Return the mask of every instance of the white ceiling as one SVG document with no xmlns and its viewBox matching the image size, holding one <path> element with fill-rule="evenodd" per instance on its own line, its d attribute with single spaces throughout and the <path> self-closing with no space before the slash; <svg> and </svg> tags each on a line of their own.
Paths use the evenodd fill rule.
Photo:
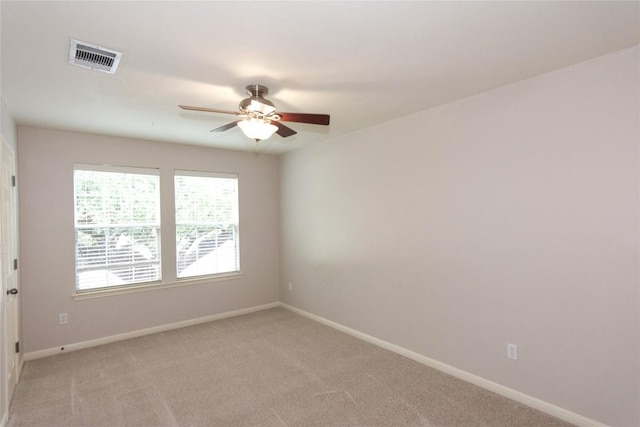
<svg viewBox="0 0 640 427">
<path fill-rule="evenodd" d="M 415 2 L 393 1 L 388 2 L 126 1 L 44 1 L 0 1 L 1 36 L 0 92 L 17 124 L 241 150 L 254 150 L 255 143 L 235 128 L 222 134 L 208 131 L 235 119 L 232 115 L 180 111 L 178 103 L 235 111 L 247 84 L 267 84 L 271 99 L 281 111 L 331 114 L 330 127 L 286 123 L 300 133 L 284 139 L 276 135 L 260 143 L 262 152 L 279 153 L 337 136 L 631 46 L 640 42 L 640 2 Z M 70 38 L 124 52 L 118 71 L 112 75 L 68 65 Z"/>
</svg>

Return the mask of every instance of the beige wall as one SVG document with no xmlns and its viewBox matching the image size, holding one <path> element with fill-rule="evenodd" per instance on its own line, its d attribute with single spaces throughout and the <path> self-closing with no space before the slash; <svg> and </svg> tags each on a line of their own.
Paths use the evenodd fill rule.
<svg viewBox="0 0 640 427">
<path fill-rule="evenodd" d="M 281 301 L 596 420 L 618 426 L 640 426 L 639 216 L 639 55 L 636 47 L 393 121 L 282 156 L 280 165 L 281 229 Z M 506 343 L 519 345 L 519 361 L 506 359 Z"/>
<path fill-rule="evenodd" d="M 143 141 L 24 127 L 18 127 L 18 154 L 19 158 L 21 259 L 24 351 L 28 353 L 123 333 L 278 301 L 278 192 L 277 185 L 278 161 L 274 156 Z M 160 168 L 161 194 L 172 201 L 173 169 L 238 173 L 239 177 L 240 217 L 240 247 L 242 278 L 190 286 L 76 301 L 71 298 L 74 288 L 73 162 Z M 163 257 L 171 256 L 171 236 L 163 235 Z M 169 222 L 173 216 L 172 205 L 162 205 L 161 217 Z M 69 324 L 58 325 L 58 315 L 61 311 L 68 313 Z"/>
</svg>

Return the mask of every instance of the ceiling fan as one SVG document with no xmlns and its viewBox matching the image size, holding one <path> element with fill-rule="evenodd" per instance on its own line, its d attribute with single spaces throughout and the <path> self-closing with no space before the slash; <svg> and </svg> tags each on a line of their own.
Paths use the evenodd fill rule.
<svg viewBox="0 0 640 427">
<path fill-rule="evenodd" d="M 329 126 L 330 116 L 326 114 L 289 113 L 276 111 L 275 105 L 264 97 L 268 92 L 268 87 L 261 85 L 255 84 L 246 86 L 246 92 L 250 97 L 242 100 L 239 105 L 239 111 L 233 111 L 201 107 L 179 105 L 181 109 L 235 115 L 240 119 L 211 130 L 211 132 L 222 132 L 239 126 L 245 135 L 258 141 L 267 139 L 275 133 L 282 137 L 288 137 L 298 133 L 280 122 L 294 122 Z"/>
</svg>

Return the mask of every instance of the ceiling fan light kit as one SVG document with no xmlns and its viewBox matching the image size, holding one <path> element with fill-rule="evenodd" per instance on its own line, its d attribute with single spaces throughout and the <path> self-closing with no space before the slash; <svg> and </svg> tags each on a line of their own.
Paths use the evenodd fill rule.
<svg viewBox="0 0 640 427">
<path fill-rule="evenodd" d="M 241 129 L 246 136 L 253 139 L 257 141 L 265 140 L 272 136 L 278 129 L 278 127 L 265 120 L 255 119 L 249 118 L 251 119 L 239 121 L 237 124 Z"/>
<path fill-rule="evenodd" d="M 268 88 L 262 85 L 255 84 L 246 86 L 247 93 L 251 97 L 241 100 L 238 112 L 210 108 L 179 105 L 181 109 L 235 115 L 241 119 L 212 130 L 212 132 L 222 132 L 238 126 L 246 136 L 258 142 L 269 138 L 275 133 L 284 138 L 297 134 L 297 132 L 279 122 L 286 121 L 319 125 L 329 125 L 330 116 L 326 114 L 288 113 L 277 113 L 275 105 L 264 97 L 268 92 Z"/>
</svg>

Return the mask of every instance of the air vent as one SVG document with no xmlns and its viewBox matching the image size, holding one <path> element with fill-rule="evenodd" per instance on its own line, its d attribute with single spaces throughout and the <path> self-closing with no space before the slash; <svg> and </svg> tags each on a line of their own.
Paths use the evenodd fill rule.
<svg viewBox="0 0 640 427">
<path fill-rule="evenodd" d="M 71 39 L 69 58 L 69 63 L 73 65 L 113 74 L 116 70 L 121 58 L 122 53 L 95 45 Z"/>
</svg>

